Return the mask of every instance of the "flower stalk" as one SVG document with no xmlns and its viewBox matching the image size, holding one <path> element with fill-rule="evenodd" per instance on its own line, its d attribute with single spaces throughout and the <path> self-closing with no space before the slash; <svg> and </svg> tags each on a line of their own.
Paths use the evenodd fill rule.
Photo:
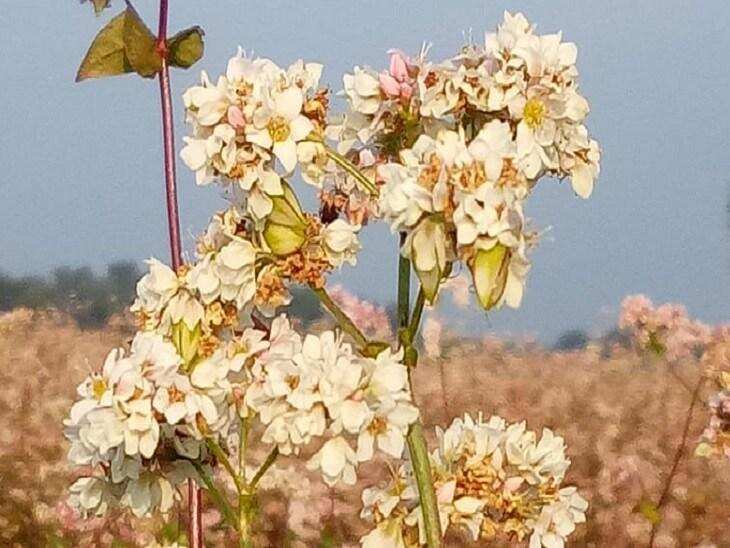
<svg viewBox="0 0 730 548">
<path fill-rule="evenodd" d="M 176 183 L 174 132 L 173 113 L 169 72 L 169 66 L 167 56 L 167 32 L 169 8 L 168 0 L 160 0 L 159 9 L 159 21 L 157 43 L 157 47 L 162 59 L 161 69 L 158 76 L 160 92 L 162 121 L 164 166 L 169 240 L 173 270 L 177 271 L 182 264 L 179 212 Z M 202 498 L 200 489 L 193 480 L 188 480 L 188 506 L 187 510 L 188 524 L 188 541 L 190 548 L 202 548 L 203 544 L 202 515 Z"/>
<path fill-rule="evenodd" d="M 414 476 L 417 482 L 427 544 L 428 548 L 440 548 L 442 535 L 437 500 L 434 488 L 429 459 L 429 455 L 422 424 L 419 419 L 408 429 L 407 442 L 412 463 Z M 417 361 L 417 356 L 412 345 L 415 335 L 409 327 L 413 326 L 417 330 L 425 301 L 425 295 L 420 291 L 414 311 L 413 318 L 409 320 L 410 280 L 411 269 L 409 260 L 400 255 L 399 260 L 398 285 L 398 311 L 399 327 L 404 348 L 404 363 L 408 366 L 412 397 L 413 395 L 412 376 L 411 372 Z"/>
<path fill-rule="evenodd" d="M 680 463 L 684 455 L 686 448 L 689 432 L 694 410 L 699 399 L 701 391 L 706 379 L 703 373 L 696 384 L 692 393 L 690 403 L 686 415 L 681 439 L 673 460 L 672 465 L 657 503 L 656 510 L 659 511 L 668 500 L 670 489 Z M 659 522 L 653 522 L 648 547 L 653 548 Z"/>
</svg>

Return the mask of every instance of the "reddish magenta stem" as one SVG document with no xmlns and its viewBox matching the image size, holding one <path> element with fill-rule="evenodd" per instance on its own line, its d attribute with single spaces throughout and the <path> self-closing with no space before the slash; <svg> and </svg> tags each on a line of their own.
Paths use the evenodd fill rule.
<svg viewBox="0 0 730 548">
<path fill-rule="evenodd" d="M 168 0 L 160 0 L 158 39 L 158 50 L 163 60 L 159 78 L 162 116 L 164 160 L 164 167 L 166 187 L 166 198 L 169 236 L 172 266 L 176 271 L 182 264 L 182 259 L 179 215 L 176 184 L 175 153 L 173 114 L 166 39 L 167 35 L 168 11 Z M 201 490 L 191 478 L 188 482 L 188 544 L 190 548 L 203 548 L 202 507 Z"/>
<path fill-rule="evenodd" d="M 180 227 L 176 183 L 175 153 L 171 95 L 168 64 L 164 61 L 159 77 L 162 111 L 163 140 L 164 152 L 164 164 L 166 187 L 166 197 L 168 220 L 168 226 L 171 256 L 173 269 L 177 270 L 182 265 L 181 248 Z"/>
</svg>

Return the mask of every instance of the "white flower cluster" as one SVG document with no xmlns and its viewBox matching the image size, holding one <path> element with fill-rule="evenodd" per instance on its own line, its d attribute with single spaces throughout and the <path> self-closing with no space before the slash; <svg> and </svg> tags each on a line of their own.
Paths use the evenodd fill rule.
<svg viewBox="0 0 730 548">
<path fill-rule="evenodd" d="M 589 111 L 587 100 L 578 92 L 575 44 L 562 42 L 560 34 L 538 36 L 522 14 L 506 14 L 503 24 L 480 45 L 468 43 L 457 56 L 437 64 L 427 60 L 425 50 L 414 61 L 400 52 L 392 52 L 390 69 L 379 74 L 370 69 L 356 67 L 354 74 L 345 76 L 344 86 L 349 108 L 341 124 L 330 129 L 341 151 L 355 149 L 357 159 L 367 153 L 375 165 L 380 191 L 379 207 L 381 216 L 390 223 L 393 231 L 407 232 L 409 238 L 402 251 L 413 261 L 428 297 L 434 300 L 447 263 L 459 259 L 470 265 L 481 304 L 487 309 L 504 304 L 519 306 L 529 263 L 525 254 L 537 237 L 526 229 L 522 206 L 539 178 L 546 175 L 570 178 L 575 192 L 586 199 L 590 194 L 599 171 L 600 150 L 583 124 Z"/>
<path fill-rule="evenodd" d="M 215 427 L 226 414 L 225 394 L 206 380 L 203 387 L 192 378 L 179 372 L 182 362 L 174 346 L 157 333 L 141 332 L 133 339 L 128 356 L 121 348 L 109 352 L 101 372 L 91 374 L 78 388 L 79 399 L 71 409 L 69 418 L 65 421 L 66 435 L 70 442 L 69 461 L 78 466 L 101 467 L 106 473 L 104 477 L 93 476 L 80 478 L 72 488 L 72 501 L 85 511 L 102 514 L 114 502 L 130 507 L 136 515 L 145 515 L 158 508 L 165 513 L 171 507 L 173 487 L 191 475 L 192 467 L 183 459 L 201 457 L 202 425 Z M 171 452 L 179 457 L 158 462 L 157 453 Z"/>
<path fill-rule="evenodd" d="M 443 531 L 453 527 L 467 532 L 473 540 L 529 540 L 529 548 L 561 548 L 578 523 L 584 522 L 587 503 L 573 487 L 560 487 L 571 461 L 566 458 L 564 440 L 545 428 L 540 439 L 522 423 L 507 425 L 503 419 L 493 416 L 489 421 L 465 415 L 464 419 L 456 418 L 445 431 L 437 428 L 438 447 L 430 456 Z M 421 546 L 426 542 L 422 532 L 421 513 L 416 485 L 409 464 L 404 464 L 394 475 L 387 488 L 369 488 L 364 491 L 362 517 L 374 522 L 377 527 L 360 540 L 365 548 Z"/>
<path fill-rule="evenodd" d="M 269 347 L 256 361 L 253 367 L 253 383 L 244 396 L 246 404 L 257 413 L 266 428 L 262 436 L 263 443 L 276 444 L 282 454 L 296 453 L 314 439 L 326 435 L 327 440 L 310 462 L 311 468 L 320 469 L 326 482 L 331 485 L 341 480 L 349 484 L 355 483 L 357 463 L 372 459 L 375 447 L 397 459 L 402 456 L 408 427 L 418 418 L 417 408 L 411 403 L 406 368 L 401 362 L 402 356 L 386 349 L 375 358 L 366 358 L 355 355 L 350 345 L 337 333 L 330 331 L 317 335 L 308 334 L 303 338 L 293 330 L 285 316 L 280 316 L 272 322 Z M 346 436 L 356 439 L 356 448 L 352 447 Z"/>
<path fill-rule="evenodd" d="M 202 85 L 190 87 L 184 94 L 188 122 L 192 128 L 192 135 L 185 138 L 186 145 L 181 152 L 182 159 L 195 172 L 199 185 L 217 181 L 223 184 L 236 214 L 228 214 L 224 224 L 214 219 L 209 231 L 239 241 L 226 253 L 218 236 L 209 235 L 207 252 L 216 252 L 215 257 L 202 257 L 195 274 L 195 282 L 209 300 L 220 294 L 227 300 L 236 300 L 239 307 L 253 296 L 255 284 L 250 260 L 241 265 L 243 248 L 248 256 L 272 254 L 279 259 L 296 255 L 287 265 L 278 264 L 259 269 L 256 274 L 270 285 L 277 282 L 271 278 L 294 278 L 298 282 L 322 284 L 322 274 L 345 263 L 354 264 L 360 247 L 358 233 L 365 218 L 340 219 L 336 217 L 318 218 L 301 210 L 297 197 L 287 181 L 299 164 L 302 179 L 318 185 L 320 167 L 333 174 L 340 171 L 327 155 L 322 141 L 327 130 L 328 99 L 326 90 L 318 88 L 322 65 L 298 61 L 285 70 L 266 59 L 247 57 L 240 51 L 229 61 L 227 71 L 215 83 L 203 72 Z M 271 314 L 276 307 L 289 302 L 285 291 L 269 287 L 274 297 L 261 305 Z"/>
<path fill-rule="evenodd" d="M 229 61 L 226 73 L 213 83 L 204 72 L 201 85 L 189 88 L 184 95 L 188 123 L 192 124 L 193 134 L 184 138 L 186 145 L 181 152 L 182 160 L 195 172 L 198 184 L 207 184 L 216 179 L 246 192 L 249 213 L 256 219 L 262 219 L 272 212 L 272 196 L 279 196 L 283 193 L 281 179 L 296 169 L 298 147 L 306 143 L 308 137 L 322 120 L 327 106 L 324 94 L 310 98 L 319 84 L 322 65 L 298 61 L 285 70 L 267 59 L 246 57 L 240 49 L 238 54 Z M 278 160 L 278 171 L 274 159 Z"/>
<path fill-rule="evenodd" d="M 128 356 L 121 348 L 110 352 L 101 371 L 90 375 L 78 388 L 79 400 L 74 404 L 66 421 L 66 435 L 71 444 L 69 459 L 73 464 L 101 470 L 102 474 L 84 477 L 75 484 L 73 502 L 86 512 L 104 513 L 110 504 L 130 506 L 137 515 L 145 515 L 157 508 L 167 511 L 174 486 L 195 473 L 191 461 L 204 465 L 211 463 L 204 441 L 209 438 L 227 443 L 228 437 L 239 435 L 239 417 L 257 417 L 265 427 L 261 442 L 278 447 L 282 454 L 296 453 L 317 437 L 326 441 L 310 465 L 320 469 L 328 485 L 341 480 L 354 484 L 357 464 L 372 459 L 375 446 L 393 457 L 401 458 L 408 426 L 419 417 L 408 390 L 407 372 L 400 355 L 384 349 L 376 358 L 358 357 L 340 335 L 330 331 L 304 337 L 292 329 L 287 317 L 281 316 L 273 320 L 269 333 L 251 328 L 214 330 L 215 345 L 206 345 L 200 333 L 200 322 L 191 328 L 184 327 L 185 319 L 171 327 L 171 335 L 182 351 L 156 331 L 142 331 L 133 339 Z M 156 285 L 149 280 L 164 278 L 156 269 L 146 276 L 145 291 Z M 352 449 L 345 436 L 353 437 L 357 449 Z"/>
</svg>

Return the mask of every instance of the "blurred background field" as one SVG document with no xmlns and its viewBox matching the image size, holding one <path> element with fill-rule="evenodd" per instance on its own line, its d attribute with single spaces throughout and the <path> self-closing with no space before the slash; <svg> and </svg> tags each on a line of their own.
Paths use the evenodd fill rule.
<svg viewBox="0 0 730 548">
<path fill-rule="evenodd" d="M 572 538 L 575 546 L 647 546 L 651 525 L 642 508 L 659 497 L 680 440 L 692 387 L 701 374 L 698 360 L 689 359 L 676 363 L 637 354 L 619 330 L 593 339 L 581 331 L 566 332 L 551 349 L 528 339 L 505 341 L 493 337 L 467 338 L 427 319 L 423 363 L 417 368 L 417 398 L 428 426 L 448 424 L 452 418 L 467 411 L 499 414 L 511 422 L 526 419 L 529 428 L 538 431 L 545 425 L 565 437 L 573 463 L 566 482 L 577 485 L 590 504 L 588 520 Z M 66 445 L 62 433 L 62 421 L 73 400 L 75 387 L 93 368 L 98 368 L 109 349 L 126 343 L 133 334 L 133 319 L 123 313 L 138 274 L 131 264 L 111 267 L 107 276 L 96 276 L 85 270 L 64 270 L 47 279 L 0 279 L 0 419 L 0 546 L 147 546 L 170 543 L 184 527 L 175 513 L 165 523 L 113 515 L 106 519 L 81 520 L 65 503 L 66 490 L 73 478 L 65 460 Z M 654 544 L 659 547 L 702 546 L 730 546 L 730 462 L 699 459 L 691 454 L 709 417 L 704 394 L 690 423 L 688 452 L 680 463 Z M 323 486 L 302 472 L 290 487 L 266 493 L 261 500 L 259 546 L 354 546 L 365 527 L 357 518 L 359 497 L 355 493 Z M 314 303 L 304 300 L 298 316 L 313 329 L 326 322 Z M 220 516 L 210 509 L 205 515 L 210 545 L 228 544 L 217 526 Z M 384 461 L 368 464 L 366 484 L 385 478 L 387 471 Z M 385 308 L 365 309 L 368 318 L 388 313 Z M 463 539 L 451 538 L 448 546 L 466 545 Z M 374 322 L 372 329 L 389 329 Z"/>
</svg>

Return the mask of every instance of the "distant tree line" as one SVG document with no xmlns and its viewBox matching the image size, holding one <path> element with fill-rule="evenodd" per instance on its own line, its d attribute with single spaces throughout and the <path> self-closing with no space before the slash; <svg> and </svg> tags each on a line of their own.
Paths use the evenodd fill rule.
<svg viewBox="0 0 730 548">
<path fill-rule="evenodd" d="M 0 272 L 0 311 L 6 311 L 20 307 L 39 309 L 53 308 L 70 314 L 82 328 L 98 327 L 104 324 L 112 314 L 120 312 L 132 302 L 137 281 L 141 275 L 140 266 L 127 260 L 109 264 L 104 275 L 98 275 L 89 267 L 57 267 L 49 276 L 24 276 L 16 277 Z"/>
<path fill-rule="evenodd" d="M 89 267 L 59 267 L 46 276 L 13 276 L 0 272 L 0 312 L 22 307 L 37 309 L 55 309 L 70 314 L 81 328 L 94 328 L 103 326 L 112 315 L 122 311 L 134 301 L 136 284 L 143 273 L 139 265 L 130 261 L 120 261 L 109 264 L 104 274 L 97 274 Z M 322 312 L 317 299 L 312 292 L 296 286 L 292 291 L 294 294 L 292 314 L 306 324 L 322 318 Z"/>
<path fill-rule="evenodd" d="M 113 314 L 121 312 L 134 301 L 136 283 L 143 274 L 139 265 L 130 261 L 120 261 L 109 264 L 104 274 L 97 274 L 89 267 L 58 267 L 49 276 L 13 276 L 0 272 L 0 312 L 22 307 L 37 309 L 53 308 L 69 314 L 83 328 L 95 328 L 103 326 Z M 322 318 L 323 312 L 314 293 L 296 285 L 292 289 L 293 297 L 291 314 L 307 325 Z M 553 346 L 555 350 L 566 351 L 583 349 L 591 339 L 583 329 L 573 329 L 565 332 L 558 338 Z M 613 331 L 604 336 L 605 342 L 625 343 L 621 333 Z M 390 318 L 394 316 L 394 305 L 390 304 L 387 311 Z"/>
</svg>

